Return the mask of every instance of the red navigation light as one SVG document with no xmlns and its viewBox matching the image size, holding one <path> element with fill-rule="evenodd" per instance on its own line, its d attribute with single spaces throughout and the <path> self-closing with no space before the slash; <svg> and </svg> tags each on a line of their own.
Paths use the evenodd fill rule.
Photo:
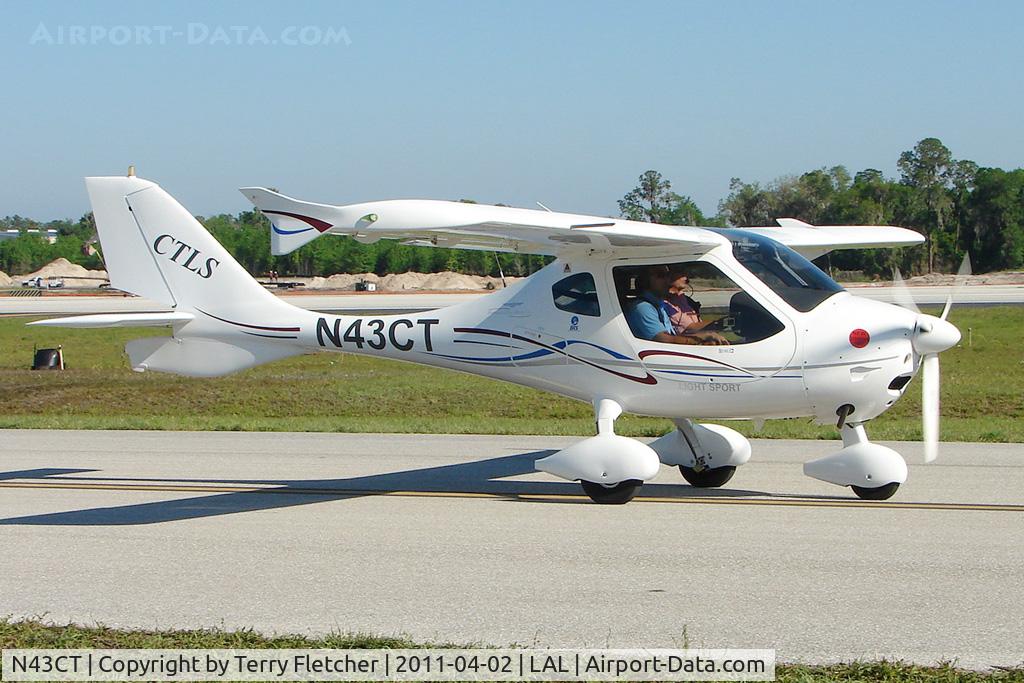
<svg viewBox="0 0 1024 683">
<path fill-rule="evenodd" d="M 852 346 L 856 348 L 864 348 L 870 341 L 870 335 L 866 330 L 859 328 L 852 331 L 849 336 L 849 340 Z"/>
</svg>

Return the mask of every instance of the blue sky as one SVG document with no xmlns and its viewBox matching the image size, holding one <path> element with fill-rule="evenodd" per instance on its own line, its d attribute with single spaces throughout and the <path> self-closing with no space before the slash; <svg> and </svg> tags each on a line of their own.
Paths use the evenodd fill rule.
<svg viewBox="0 0 1024 683">
<path fill-rule="evenodd" d="M 247 209 L 237 187 L 266 184 L 303 199 L 332 203 L 403 197 L 464 198 L 526 206 L 538 200 L 557 210 L 610 214 L 644 169 L 656 168 L 711 213 L 733 177 L 762 181 L 841 162 L 854 171 L 873 166 L 894 175 L 897 155 L 923 137 L 939 136 L 956 155 L 988 166 L 1019 167 L 1024 153 L 1022 85 L 1024 2 L 555 2 L 457 2 L 52 2 L 0 4 L 0 43 L 5 101 L 0 110 L 0 212 L 46 219 L 80 215 L 88 209 L 82 176 L 123 173 L 131 162 L 142 176 L 159 182 L 196 214 Z M 290 45 L 304 26 L 308 43 L 329 30 L 343 30 L 348 42 Z M 72 46 L 67 33 L 75 25 L 107 34 Z M 136 27 L 150 27 L 150 43 L 135 39 Z"/>
</svg>

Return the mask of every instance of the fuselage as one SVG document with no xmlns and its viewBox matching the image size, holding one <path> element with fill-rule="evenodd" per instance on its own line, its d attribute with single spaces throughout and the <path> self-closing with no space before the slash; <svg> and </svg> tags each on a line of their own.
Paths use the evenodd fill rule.
<svg viewBox="0 0 1024 683">
<path fill-rule="evenodd" d="M 772 418 L 813 416 L 821 422 L 836 422 L 837 411 L 849 405 L 850 420 L 863 421 L 879 415 L 899 398 L 918 364 L 909 341 L 914 329 L 914 315 L 896 306 L 854 297 L 829 280 L 816 292 L 800 292 L 774 285 L 773 278 L 756 274 L 735 256 L 735 244 L 723 237 L 721 245 L 701 254 L 675 254 L 659 258 L 581 252 L 577 257 L 565 256 L 513 286 L 460 305 L 409 315 L 336 316 L 293 309 L 293 319 L 256 324 L 246 319 L 248 333 L 309 349 L 375 355 L 472 373 L 541 389 L 584 401 L 609 397 L 629 412 L 673 418 Z M 723 310 L 723 324 L 738 329 L 753 305 L 770 325 L 766 336 L 735 337 L 732 344 L 716 346 L 665 344 L 636 336 L 624 315 L 637 297 L 623 291 L 624 270 L 680 261 L 695 268 L 710 269 L 724 276 L 700 293 L 705 308 Z"/>
</svg>

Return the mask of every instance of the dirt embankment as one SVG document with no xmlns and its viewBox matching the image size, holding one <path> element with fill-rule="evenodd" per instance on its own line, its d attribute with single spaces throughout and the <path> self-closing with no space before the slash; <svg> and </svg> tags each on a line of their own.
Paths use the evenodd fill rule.
<svg viewBox="0 0 1024 683">
<path fill-rule="evenodd" d="M 965 282 L 966 286 L 995 285 L 1024 285 L 1024 272 L 1010 271 L 1004 271 L 967 276 Z M 906 284 L 912 286 L 950 286 L 956 283 L 957 278 L 956 274 L 948 274 L 933 273 L 929 274 L 911 277 L 905 279 Z M 871 283 L 851 283 L 852 286 L 891 286 L 894 282 L 890 279 L 886 279 Z"/>
</svg>

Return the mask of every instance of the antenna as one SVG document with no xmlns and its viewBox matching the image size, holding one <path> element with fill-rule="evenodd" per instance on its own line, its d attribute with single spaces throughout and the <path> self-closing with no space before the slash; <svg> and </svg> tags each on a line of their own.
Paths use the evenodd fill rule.
<svg viewBox="0 0 1024 683">
<path fill-rule="evenodd" d="M 548 212 L 552 212 L 552 210 L 539 201 L 535 202 L 535 203 L 543 209 Z"/>
<path fill-rule="evenodd" d="M 131 164 L 128 168 L 127 177 L 135 177 L 136 173 L 135 172 L 135 166 Z"/>
</svg>

